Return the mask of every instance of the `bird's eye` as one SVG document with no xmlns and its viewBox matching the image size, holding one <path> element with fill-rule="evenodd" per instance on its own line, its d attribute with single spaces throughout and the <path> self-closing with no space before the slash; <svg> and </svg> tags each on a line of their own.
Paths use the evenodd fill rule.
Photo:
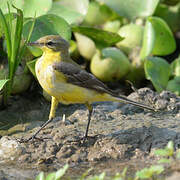
<svg viewBox="0 0 180 180">
<path fill-rule="evenodd" d="M 54 42 L 50 41 L 46 44 L 49 46 L 53 45 L 53 43 Z"/>
</svg>

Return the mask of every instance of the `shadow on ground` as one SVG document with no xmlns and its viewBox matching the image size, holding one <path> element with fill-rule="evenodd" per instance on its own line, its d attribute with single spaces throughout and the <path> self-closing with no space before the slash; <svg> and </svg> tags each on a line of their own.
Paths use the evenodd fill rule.
<svg viewBox="0 0 180 180">
<path fill-rule="evenodd" d="M 137 93 L 133 93 L 128 97 L 138 101 L 140 101 L 154 107 L 160 111 L 154 112 L 147 111 L 131 105 L 126 105 L 118 103 L 95 103 L 93 116 L 87 141 L 83 144 L 81 140 L 85 131 L 87 120 L 87 112 L 84 106 L 80 105 L 72 105 L 68 106 L 60 105 L 57 115 L 60 116 L 66 114 L 65 122 L 62 121 L 62 118 L 57 118 L 44 129 L 39 135 L 44 140 L 25 143 L 19 143 L 16 139 L 23 138 L 27 138 L 40 127 L 39 126 L 47 119 L 49 111 L 49 104 L 40 98 L 35 100 L 29 99 L 25 97 L 21 97 L 6 110 L 0 112 L 1 121 L 5 128 L 6 122 L 12 121 L 16 122 L 13 127 L 7 126 L 10 128 L 0 132 L 3 136 L 0 140 L 0 160 L 2 167 L 0 167 L 0 174 L 7 176 L 8 173 L 13 174 L 17 168 L 24 172 L 19 174 L 29 177 L 34 177 L 40 170 L 49 171 L 55 170 L 68 162 L 70 165 L 69 173 L 73 176 L 78 176 L 79 171 L 83 172 L 90 167 L 94 166 L 94 174 L 106 170 L 109 174 L 117 172 L 123 169 L 123 167 L 132 165 L 134 169 L 143 167 L 147 164 L 151 164 L 156 159 L 153 154 L 154 149 L 164 147 L 169 140 L 173 140 L 176 148 L 180 148 L 180 98 L 168 92 L 163 92 L 159 95 L 147 88 L 142 88 Z M 20 179 L 26 178 L 19 175 Z"/>
</svg>

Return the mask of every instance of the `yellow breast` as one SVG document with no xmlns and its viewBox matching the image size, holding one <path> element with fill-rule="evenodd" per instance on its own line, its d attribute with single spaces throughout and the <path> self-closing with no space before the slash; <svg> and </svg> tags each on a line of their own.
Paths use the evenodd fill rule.
<svg viewBox="0 0 180 180">
<path fill-rule="evenodd" d="M 36 63 L 35 68 L 37 78 L 39 82 L 43 89 L 49 93 L 51 96 L 52 94 L 51 92 L 54 87 L 54 84 L 58 76 L 59 81 L 61 82 L 65 82 L 65 77 L 61 74 L 60 73 L 57 75 L 52 66 L 53 66 L 54 63 L 60 62 L 60 52 L 52 52 L 47 49 L 47 51 L 44 51 L 43 55 L 40 57 Z"/>
<path fill-rule="evenodd" d="M 102 101 L 102 98 L 105 102 L 106 101 L 110 100 L 110 96 L 105 93 L 100 93 L 93 90 L 88 89 L 81 87 L 68 83 L 66 78 L 61 72 L 54 70 L 53 65 L 55 63 L 60 63 L 61 59 L 60 54 L 60 52 L 47 53 L 45 52 L 38 60 L 35 67 L 37 78 L 40 84 L 45 91 L 50 95 L 54 97 L 60 101 L 60 102 L 65 104 L 80 103 L 85 103 L 89 102 L 89 103 L 97 101 Z"/>
</svg>

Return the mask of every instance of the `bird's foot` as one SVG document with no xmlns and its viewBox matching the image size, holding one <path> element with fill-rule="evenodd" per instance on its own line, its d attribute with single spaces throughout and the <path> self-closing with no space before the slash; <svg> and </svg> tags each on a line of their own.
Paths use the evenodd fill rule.
<svg viewBox="0 0 180 180">
<path fill-rule="evenodd" d="M 80 146 L 87 146 L 91 145 L 95 143 L 98 137 L 97 138 L 97 134 L 96 136 L 85 136 L 81 138 L 79 142 L 80 142 Z"/>
<path fill-rule="evenodd" d="M 33 135 L 34 136 L 29 137 L 31 138 L 23 139 L 25 138 L 18 139 L 18 142 L 22 143 L 26 143 L 32 141 L 38 140 L 39 141 L 44 141 L 44 138 L 39 138 Z"/>
<path fill-rule="evenodd" d="M 82 137 L 75 137 L 72 139 L 67 140 L 67 143 L 70 144 L 75 144 L 79 146 L 88 146 L 89 144 L 93 144 L 96 140 L 97 139 L 96 136 L 85 136 L 87 137 L 84 136 Z"/>
</svg>

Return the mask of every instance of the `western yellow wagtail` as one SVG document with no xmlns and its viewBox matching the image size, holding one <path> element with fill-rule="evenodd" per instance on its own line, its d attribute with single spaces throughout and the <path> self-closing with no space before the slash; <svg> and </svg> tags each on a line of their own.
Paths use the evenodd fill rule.
<svg viewBox="0 0 180 180">
<path fill-rule="evenodd" d="M 85 134 L 83 139 L 86 139 L 88 135 L 88 131 L 91 119 L 92 112 L 93 108 L 91 104 L 94 102 L 107 101 L 114 101 L 118 102 L 129 103 L 139 107 L 154 111 L 154 109 L 146 105 L 128 99 L 124 96 L 118 95 L 111 90 L 103 83 L 99 80 L 93 75 L 84 70 L 76 63 L 70 58 L 68 50 L 69 48 L 69 43 L 61 37 L 57 35 L 50 35 L 41 38 L 35 42 L 29 43 L 29 45 L 38 47 L 42 49 L 43 54 L 36 63 L 35 68 L 37 78 L 39 82 L 42 87 L 48 94 L 52 96 L 50 113 L 49 116 L 49 120 L 45 122 L 37 132 L 30 137 L 27 141 L 34 139 L 41 130 L 43 128 L 52 121 L 55 116 L 55 112 L 59 102 L 66 104 L 71 104 L 78 103 L 85 104 L 87 107 L 89 112 L 88 117 L 88 121 Z"/>
</svg>

